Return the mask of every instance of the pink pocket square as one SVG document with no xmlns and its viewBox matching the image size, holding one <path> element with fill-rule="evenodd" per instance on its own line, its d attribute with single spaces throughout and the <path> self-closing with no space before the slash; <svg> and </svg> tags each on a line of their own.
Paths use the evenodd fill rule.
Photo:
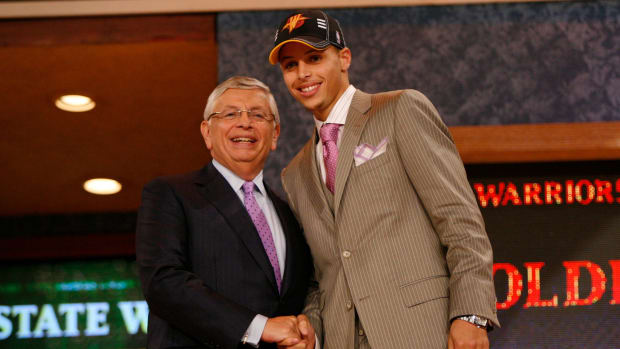
<svg viewBox="0 0 620 349">
<path fill-rule="evenodd" d="M 387 147 L 388 140 L 386 136 L 376 147 L 370 144 L 363 143 L 357 146 L 354 151 L 354 158 L 356 166 L 359 166 L 370 160 L 375 158 L 380 155 L 384 153 Z"/>
</svg>

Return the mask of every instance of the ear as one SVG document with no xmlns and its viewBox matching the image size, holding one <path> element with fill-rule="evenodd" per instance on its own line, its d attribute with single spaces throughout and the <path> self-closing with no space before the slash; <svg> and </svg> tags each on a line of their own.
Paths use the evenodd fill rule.
<svg viewBox="0 0 620 349">
<path fill-rule="evenodd" d="M 352 57 L 350 49 L 347 46 L 339 51 L 339 58 L 341 67 L 341 71 L 344 72 L 348 71 L 349 68 L 351 64 L 351 61 Z"/>
<path fill-rule="evenodd" d="M 274 128 L 272 141 L 271 150 L 276 150 L 277 145 L 277 141 L 280 133 L 280 124 L 276 124 L 275 128 Z"/>
<path fill-rule="evenodd" d="M 208 150 L 212 150 L 212 141 L 210 133 L 210 126 L 208 122 L 206 121 L 202 121 L 200 127 L 200 131 L 202 135 Z"/>
</svg>

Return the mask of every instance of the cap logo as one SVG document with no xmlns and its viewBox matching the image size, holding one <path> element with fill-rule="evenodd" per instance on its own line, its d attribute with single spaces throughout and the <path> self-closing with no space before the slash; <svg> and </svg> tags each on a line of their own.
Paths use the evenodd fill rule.
<svg viewBox="0 0 620 349">
<path fill-rule="evenodd" d="M 297 14 L 288 18 L 287 22 L 282 29 L 282 31 L 286 29 L 288 29 L 290 34 L 293 30 L 294 30 L 300 27 L 304 24 L 305 20 L 310 18 L 305 17 L 304 18 L 302 14 Z"/>
</svg>

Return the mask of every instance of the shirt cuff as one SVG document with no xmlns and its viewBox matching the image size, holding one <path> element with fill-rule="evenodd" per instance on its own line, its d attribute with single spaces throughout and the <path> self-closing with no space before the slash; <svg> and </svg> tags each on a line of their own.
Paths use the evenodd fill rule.
<svg viewBox="0 0 620 349">
<path fill-rule="evenodd" d="M 251 345 L 256 348 L 258 348 L 258 345 L 268 318 L 260 314 L 257 314 L 252 321 L 249 326 L 241 340 L 243 342 Z"/>
</svg>

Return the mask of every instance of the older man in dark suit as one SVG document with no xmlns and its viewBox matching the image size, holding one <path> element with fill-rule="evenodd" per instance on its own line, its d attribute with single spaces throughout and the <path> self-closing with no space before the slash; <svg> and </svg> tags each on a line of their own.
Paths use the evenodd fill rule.
<svg viewBox="0 0 620 349">
<path fill-rule="evenodd" d="M 280 129 L 277 107 L 268 87 L 256 79 L 244 77 L 233 77 L 219 85 L 209 97 L 201 127 L 202 136 L 214 160 L 200 170 L 182 175 L 157 178 L 145 186 L 137 224 L 137 258 L 143 290 L 150 309 L 147 348 L 218 348 L 269 347 L 279 343 L 306 345 L 300 338 L 297 315 L 302 311 L 312 267 L 310 253 L 299 226 L 288 206 L 264 184 L 262 168 L 270 151 L 275 150 Z"/>
</svg>

